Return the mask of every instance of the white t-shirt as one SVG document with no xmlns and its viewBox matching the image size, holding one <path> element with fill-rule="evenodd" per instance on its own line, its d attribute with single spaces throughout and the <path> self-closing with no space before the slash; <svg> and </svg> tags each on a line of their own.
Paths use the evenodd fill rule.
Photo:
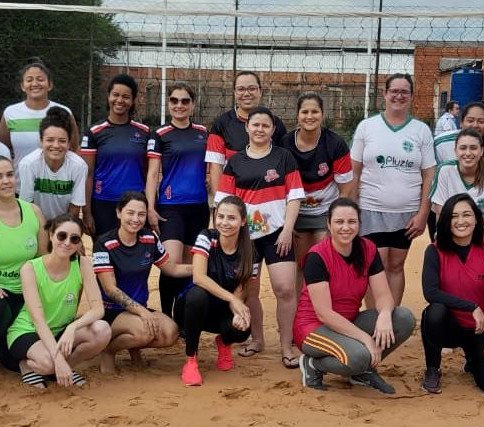
<svg viewBox="0 0 484 427">
<path fill-rule="evenodd" d="M 435 128 L 434 135 L 437 136 L 444 132 L 453 130 L 457 130 L 457 124 L 455 120 L 455 116 L 453 115 L 449 112 L 445 112 L 438 120 Z"/>
<path fill-rule="evenodd" d="M 438 165 L 446 161 L 456 160 L 455 147 L 455 141 L 460 131 L 458 130 L 453 130 L 451 131 L 444 132 L 439 135 L 435 137 L 434 141 L 435 155 L 437 163 Z"/>
<path fill-rule="evenodd" d="M 398 213 L 418 211 L 420 205 L 422 178 L 421 171 L 435 166 L 435 160 L 432 134 L 428 126 L 421 121 L 411 118 L 401 126 L 391 127 L 384 119 L 382 114 L 364 120 L 359 124 L 354 135 L 350 158 L 363 164 L 359 190 L 361 209 L 373 211 Z"/>
<path fill-rule="evenodd" d="M 41 149 L 37 149 L 22 159 L 19 166 L 19 171 L 21 178 L 20 198 L 26 201 L 32 202 L 38 205 L 47 219 L 51 219 L 59 215 L 68 211 L 69 203 L 78 206 L 85 206 L 85 186 L 88 168 L 86 162 L 78 155 L 70 151 L 67 152 L 65 160 L 63 164 L 57 172 L 53 172 L 46 163 Z"/>
<path fill-rule="evenodd" d="M 54 106 L 59 106 L 63 108 L 72 115 L 71 110 L 67 107 L 51 100 L 46 108 L 39 110 L 35 110 L 28 107 L 24 101 L 21 102 L 11 105 L 6 108 L 3 113 L 7 127 L 10 133 L 10 138 L 14 160 L 14 166 L 17 182 L 17 191 L 19 191 L 20 185 L 20 180 L 18 170 L 20 161 L 27 155 L 36 149 L 40 147 L 40 141 L 39 128 L 41 120 L 46 116 L 48 109 Z"/>
<path fill-rule="evenodd" d="M 431 202 L 437 205 L 442 206 L 452 195 L 463 193 L 468 193 L 471 198 L 475 201 L 480 210 L 484 213 L 484 190 L 480 192 L 479 188 L 468 184 L 463 180 L 458 169 L 458 164 L 457 160 L 446 162 L 440 165 L 434 178 L 430 195 Z"/>
<path fill-rule="evenodd" d="M 11 154 L 9 148 L 4 144 L 0 142 L 0 155 L 9 159 L 11 159 Z"/>
</svg>

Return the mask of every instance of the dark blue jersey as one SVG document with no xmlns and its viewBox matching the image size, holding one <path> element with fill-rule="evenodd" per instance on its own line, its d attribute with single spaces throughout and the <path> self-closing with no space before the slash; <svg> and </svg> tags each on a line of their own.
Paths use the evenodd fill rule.
<svg viewBox="0 0 484 427">
<path fill-rule="evenodd" d="M 152 265 L 160 267 L 168 261 L 169 256 L 162 244 L 150 230 L 142 229 L 138 234 L 138 240 L 134 246 L 125 246 L 118 237 L 118 230 L 114 229 L 100 236 L 95 243 L 93 249 L 93 268 L 96 273 L 109 272 L 114 272 L 117 287 L 139 304 L 146 307 L 149 295 L 148 280 Z M 102 295 L 105 308 L 111 310 L 125 310 L 107 296 L 101 286 Z"/>
<path fill-rule="evenodd" d="M 158 204 L 191 204 L 206 203 L 208 198 L 205 182 L 205 176 L 206 166 L 204 162 L 207 138 L 207 132 L 205 126 L 191 124 L 186 128 L 182 129 L 170 124 L 161 127 L 153 133 L 148 145 L 148 157 L 161 157 L 162 171 L 162 179 L 158 193 Z"/>
<path fill-rule="evenodd" d="M 147 144 L 149 137 L 149 127 L 132 120 L 124 125 L 116 125 L 106 121 L 92 126 L 82 140 L 81 149 L 81 154 L 85 156 L 96 155 L 93 183 L 92 198 L 107 201 L 118 201 L 123 193 L 127 191 L 143 191 L 145 187 L 144 163 L 146 158 Z"/>
</svg>

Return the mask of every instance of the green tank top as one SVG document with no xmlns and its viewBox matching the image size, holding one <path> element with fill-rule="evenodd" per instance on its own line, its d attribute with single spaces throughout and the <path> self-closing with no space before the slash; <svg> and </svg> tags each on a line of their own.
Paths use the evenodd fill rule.
<svg viewBox="0 0 484 427">
<path fill-rule="evenodd" d="M 0 221 L 0 288 L 4 289 L 17 294 L 22 294 L 22 289 L 20 279 L 20 269 L 25 262 L 35 257 L 38 250 L 38 240 L 39 222 L 31 203 L 18 199 L 18 201 L 22 214 L 22 220 L 21 224 L 15 227 L 11 227 Z"/>
<path fill-rule="evenodd" d="M 44 314 L 45 321 L 55 337 L 60 332 L 74 320 L 77 312 L 82 286 L 82 278 L 78 259 L 71 261 L 69 273 L 63 280 L 57 282 L 52 280 L 49 276 L 43 261 L 43 256 L 30 261 L 34 270 L 39 294 Z M 36 332 L 36 328 L 33 322 L 27 307 L 24 305 L 18 316 L 7 332 L 7 342 L 9 348 L 18 337 L 27 333 Z"/>
</svg>

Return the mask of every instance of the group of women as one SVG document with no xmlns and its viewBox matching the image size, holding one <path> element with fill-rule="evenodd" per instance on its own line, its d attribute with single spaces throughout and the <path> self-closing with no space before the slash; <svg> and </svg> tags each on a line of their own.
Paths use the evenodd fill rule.
<svg viewBox="0 0 484 427">
<path fill-rule="evenodd" d="M 411 312 L 400 306 L 404 290 L 404 264 L 412 239 L 422 234 L 431 208 L 438 215 L 436 243 L 426 250 L 423 274 L 424 295 L 430 304 L 423 312 L 422 333 L 427 365 L 423 386 L 428 392 L 440 392 L 440 352 L 443 347 L 464 347 L 467 370 L 473 374 L 479 388 L 484 386 L 484 358 L 483 354 L 484 308 L 482 222 L 479 209 L 484 177 L 483 153 L 484 105 L 476 103 L 463 111 L 462 130 L 455 138 L 455 161 L 441 164 L 431 189 L 435 171 L 434 142 L 429 127 L 409 115 L 414 86 L 409 75 L 395 74 L 386 79 L 384 112 L 361 122 L 355 133 L 351 152 L 343 139 L 323 125 L 323 99 L 314 91 L 300 95 L 297 106 L 297 129 L 287 134 L 281 120 L 260 104 L 263 89 L 257 74 L 243 71 L 234 80 L 235 108 L 216 118 L 211 132 L 191 121 L 196 100 L 194 90 L 184 82 L 175 83 L 167 92 L 171 122 L 153 131 L 133 119 L 138 88 L 132 76 L 118 74 L 108 85 L 108 117 L 87 130 L 79 151 L 85 162 L 77 155 L 77 132 L 69 110 L 48 100 L 53 78 L 40 61 L 22 69 L 21 84 L 27 100 L 6 109 L 0 123 L 0 138 L 14 154 L 14 162 L 0 156 L 0 229 L 7 237 L 0 242 L 9 254 L 0 261 L 0 354 L 6 367 L 19 368 L 24 382 L 42 388 L 53 373 L 61 385 L 84 384 L 86 379 L 72 368 L 79 362 L 100 354 L 101 372 L 114 372 L 116 353 L 128 349 L 134 362 L 140 362 L 142 348 L 171 346 L 182 333 L 186 344 L 186 359 L 181 373 L 184 385 L 203 384 L 197 360 L 201 331 L 216 333 L 217 369 L 230 370 L 234 366 L 231 345 L 249 340 L 238 354 L 247 358 L 264 350 L 263 313 L 259 298 L 261 262 L 265 261 L 276 300 L 282 363 L 287 368 L 301 368 L 304 386 L 324 389 L 323 374 L 332 373 L 349 377 L 351 383 L 365 385 L 390 394 L 396 390 L 376 373 L 379 362 L 410 336 L 416 323 Z M 160 269 L 161 312 L 148 307 L 148 280 L 152 264 Z M 94 239 L 92 263 L 83 255 L 82 236 L 85 229 Z M 18 135 L 34 117 L 37 129 L 26 148 Z M 210 213 L 206 183 L 206 162 L 209 166 L 209 183 L 214 196 L 213 228 L 209 228 Z M 76 319 L 81 290 L 85 290 L 89 309 Z M 17 188 L 14 169 L 20 171 Z M 299 358 L 292 343 L 302 351 Z M 364 299 L 367 309 L 359 312 Z"/>
</svg>

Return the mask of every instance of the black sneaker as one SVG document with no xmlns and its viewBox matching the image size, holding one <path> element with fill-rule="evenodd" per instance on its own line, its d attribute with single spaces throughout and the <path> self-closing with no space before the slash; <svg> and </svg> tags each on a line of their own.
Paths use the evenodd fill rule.
<svg viewBox="0 0 484 427">
<path fill-rule="evenodd" d="M 422 388 L 430 393 L 438 394 L 441 393 L 441 369 L 434 367 L 430 367 L 426 369 L 422 385 Z"/>
<path fill-rule="evenodd" d="M 463 366 L 463 371 L 464 373 L 468 373 L 472 374 L 472 365 L 471 360 L 466 358 L 466 360 Z"/>
<path fill-rule="evenodd" d="M 299 361 L 299 365 L 302 375 L 302 380 L 303 386 L 319 390 L 325 390 L 326 388 L 323 383 L 323 373 L 319 371 L 314 367 L 313 362 L 313 358 L 303 354 L 300 357 Z"/>
<path fill-rule="evenodd" d="M 388 394 L 394 394 L 395 390 L 393 386 L 388 383 L 374 370 L 369 370 L 361 374 L 351 376 L 349 380 L 351 384 L 356 385 L 362 385 L 376 389 L 383 393 Z"/>
</svg>

